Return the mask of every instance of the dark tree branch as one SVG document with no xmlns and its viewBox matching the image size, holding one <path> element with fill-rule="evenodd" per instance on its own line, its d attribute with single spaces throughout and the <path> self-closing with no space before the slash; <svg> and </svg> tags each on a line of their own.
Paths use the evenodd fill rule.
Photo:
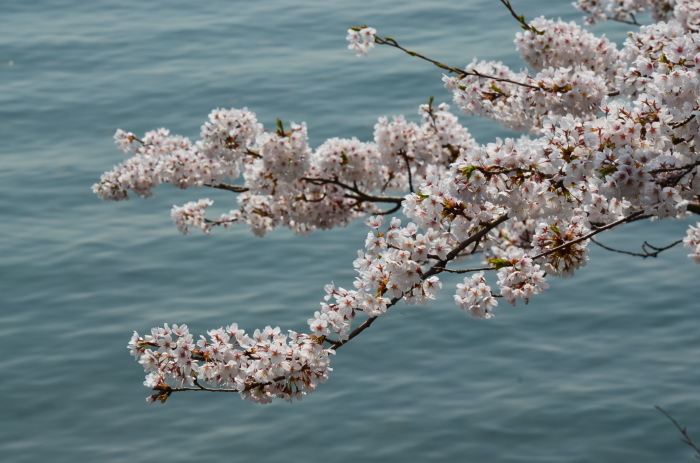
<svg viewBox="0 0 700 463">
<path fill-rule="evenodd" d="M 460 77 L 469 76 L 473 76 L 490 79 L 495 81 L 511 83 L 517 85 L 537 90 L 547 91 L 547 89 L 537 86 L 521 82 L 514 81 L 510 79 L 496 77 L 482 74 L 474 70 L 470 71 L 462 70 L 455 67 L 451 67 L 413 51 L 407 49 L 399 45 L 397 41 L 390 37 L 382 38 L 375 36 L 375 42 L 382 45 L 387 45 L 399 49 L 412 56 L 422 59 L 431 63 L 438 67 L 451 73 L 455 73 L 460 75 Z"/>
<path fill-rule="evenodd" d="M 237 193 L 240 193 L 249 191 L 249 188 L 243 186 L 233 185 L 223 183 L 219 183 L 217 184 L 205 184 L 205 186 L 213 188 L 225 190 L 230 191 Z"/>
<path fill-rule="evenodd" d="M 397 203 L 394 207 L 389 210 L 385 211 L 377 212 L 374 214 L 381 215 L 386 215 L 391 214 L 397 211 L 401 208 L 402 204 L 401 203 Z"/>
<path fill-rule="evenodd" d="M 655 408 L 665 415 L 675 426 L 679 430 L 682 435 L 681 441 L 695 450 L 695 458 L 700 460 L 700 447 L 696 444 L 694 442 L 687 432 L 687 429 L 679 424 L 669 413 L 660 406 L 656 405 L 655 404 Z"/>
<path fill-rule="evenodd" d="M 467 269 L 455 270 L 444 268 L 438 268 L 439 271 L 457 274 L 461 274 L 481 271 L 485 271 L 496 270 L 496 267 L 484 267 L 480 268 L 473 268 Z"/>
<path fill-rule="evenodd" d="M 680 121 L 671 123 L 669 125 L 670 127 L 675 129 L 685 125 L 687 124 L 695 118 L 695 114 L 691 114 L 691 115 Z"/>
<path fill-rule="evenodd" d="M 360 190 L 355 186 L 351 186 L 337 180 L 331 179 L 330 179 L 304 177 L 298 180 L 309 182 L 315 185 L 333 184 L 341 187 L 355 194 L 346 194 L 344 197 L 357 200 L 359 202 L 379 202 L 400 204 L 404 199 L 403 197 L 385 196 L 378 196 L 365 193 Z"/>
<path fill-rule="evenodd" d="M 565 243 L 561 245 L 532 257 L 533 261 L 542 257 L 549 255 L 578 243 L 586 240 L 597 234 L 621 224 L 631 222 L 637 220 L 643 216 L 644 212 L 642 211 L 637 211 L 628 216 L 608 224 L 599 227 L 587 234 L 574 240 Z"/>
<path fill-rule="evenodd" d="M 414 189 L 412 179 L 412 175 L 410 163 L 407 153 L 405 151 L 401 150 L 399 154 L 402 156 L 406 164 L 407 176 L 408 174 L 409 188 L 411 193 L 414 193 Z"/>
<path fill-rule="evenodd" d="M 591 237 L 591 241 L 602 248 L 612 252 L 615 252 L 623 254 L 645 258 L 651 257 L 656 258 L 660 253 L 673 247 L 683 242 L 683 240 L 678 240 L 665 247 L 656 247 L 652 245 L 645 241 L 642 246 L 643 253 L 638 253 L 616 249 L 606 246 L 592 238 Z M 650 253 L 649 249 L 654 250 Z"/>
</svg>

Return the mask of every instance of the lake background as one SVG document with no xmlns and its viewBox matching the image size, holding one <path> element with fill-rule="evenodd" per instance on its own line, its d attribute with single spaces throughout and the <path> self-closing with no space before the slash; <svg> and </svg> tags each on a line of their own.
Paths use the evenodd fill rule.
<svg viewBox="0 0 700 463">
<path fill-rule="evenodd" d="M 451 100 L 442 87 L 440 70 L 392 49 L 377 48 L 364 60 L 345 49 L 347 27 L 368 24 L 406 46 L 451 65 L 464 66 L 475 56 L 523 68 L 511 41 L 520 27 L 497 0 L 375 1 L 160 1 L 2 0 L 0 36 L 0 328 L 0 453 L 6 462 L 118 462 L 226 460 L 356 462 L 364 461 L 615 462 L 692 461 L 692 451 L 679 442 L 679 432 L 652 406 L 663 405 L 700 441 L 700 354 L 699 271 L 680 246 L 648 261 L 603 251 L 592 244 L 591 261 L 573 280 L 550 279 L 553 288 L 524 307 L 499 306 L 494 320 L 477 320 L 458 310 L 451 297 L 458 278 L 447 277 L 439 299 L 427 307 L 398 306 L 335 356 L 330 380 L 302 402 L 259 406 L 229 394 L 177 393 L 165 404 L 147 405 L 142 370 L 125 349 L 131 335 L 165 323 L 187 323 L 195 336 L 235 321 L 249 331 L 269 325 L 302 331 L 322 298 L 324 283 L 350 287 L 355 275 L 351 264 L 367 233 L 362 223 L 302 238 L 282 229 L 258 240 L 243 227 L 183 237 L 170 222 L 169 208 L 204 197 L 215 199 L 214 213 L 230 209 L 236 199 L 225 192 L 159 187 L 153 199 L 104 204 L 89 187 L 124 156 L 112 144 L 117 127 L 140 135 L 159 126 L 196 139 L 209 111 L 216 107 L 249 107 L 268 128 L 277 119 L 308 123 L 312 147 L 333 136 L 369 139 L 378 116 L 401 114 L 417 121 L 417 107 L 434 94 L 436 102 Z M 637 224 L 600 236 L 604 243 L 636 251 L 644 240 L 660 246 L 682 237 L 691 221 Z M 581 20 L 568 1 L 512 2 L 519 14 Z M 462 119 L 482 144 L 509 133 L 487 121 Z M 621 44 L 626 31 L 623 25 L 607 24 L 594 28 Z"/>
</svg>

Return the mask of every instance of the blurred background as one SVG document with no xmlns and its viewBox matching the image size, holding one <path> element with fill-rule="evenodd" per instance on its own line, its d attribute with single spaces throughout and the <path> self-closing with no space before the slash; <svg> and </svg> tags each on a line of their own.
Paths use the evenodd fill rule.
<svg viewBox="0 0 700 463">
<path fill-rule="evenodd" d="M 475 320 L 459 310 L 451 299 L 458 277 L 444 277 L 445 289 L 430 307 L 397 307 L 334 357 L 332 378 L 300 403 L 262 406 L 240 400 L 235 394 L 177 393 L 165 404 L 147 405 L 142 370 L 125 348 L 131 334 L 167 323 L 188 324 L 195 336 L 235 321 L 249 331 L 269 325 L 302 331 L 322 299 L 324 283 L 350 288 L 355 275 L 351 264 L 367 233 L 363 223 L 302 238 L 282 229 L 258 240 L 242 227 L 183 237 L 170 222 L 170 207 L 207 196 L 215 201 L 213 216 L 234 206 L 236 197 L 225 192 L 158 187 L 155 198 L 103 204 L 89 187 L 123 158 L 111 139 L 117 127 L 140 135 L 159 126 L 195 139 L 211 108 L 248 106 L 268 128 L 277 120 L 308 123 L 312 147 L 333 136 L 370 139 L 378 116 L 402 114 L 417 121 L 417 107 L 433 95 L 437 103 L 451 99 L 442 87 L 440 69 L 391 49 L 376 49 L 364 60 L 346 49 L 346 28 L 366 24 L 410 48 L 451 65 L 464 66 L 475 56 L 523 68 L 512 42 L 519 26 L 497 0 L 433 1 L 168 1 L 3 0 L 0 10 L 0 221 L 0 371 L 0 453 L 5 462 L 109 462 L 234 460 L 354 462 L 365 461 L 618 462 L 690 461 L 692 452 L 679 442 L 679 432 L 652 406 L 661 404 L 700 440 L 698 270 L 680 246 L 648 261 L 592 248 L 592 262 L 571 280 L 551 280 L 552 289 L 526 306 L 499 306 L 493 320 Z M 684 236 L 690 221 L 635 224 L 600 236 L 603 243 L 635 251 L 644 240 L 662 246 Z M 540 15 L 581 21 L 569 2 L 513 0 L 515 9 L 530 19 Z M 462 118 L 479 143 L 511 135 L 488 121 Z M 618 23 L 593 28 L 621 44 L 627 29 Z"/>
</svg>

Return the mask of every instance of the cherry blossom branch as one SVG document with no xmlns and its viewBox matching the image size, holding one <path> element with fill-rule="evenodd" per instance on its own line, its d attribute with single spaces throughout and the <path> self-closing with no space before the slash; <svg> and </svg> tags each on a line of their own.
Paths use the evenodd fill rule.
<svg viewBox="0 0 700 463">
<path fill-rule="evenodd" d="M 640 219 L 644 215 L 644 211 L 637 211 L 628 216 L 603 226 L 597 228 L 589 233 L 571 241 L 569 241 L 552 249 L 546 251 L 531 257 L 532 261 L 554 253 L 578 243 L 584 241 L 597 234 L 609 229 L 613 228 L 618 225 Z"/>
<path fill-rule="evenodd" d="M 442 259 L 421 276 L 421 280 L 423 281 L 432 276 L 441 273 L 447 263 L 453 260 L 467 247 L 471 244 L 483 238 L 491 230 L 510 218 L 505 214 L 497 219 L 484 225 L 481 230 L 463 241 Z M 333 349 L 337 349 L 355 337 L 368 328 L 379 317 L 371 317 L 354 330 L 348 335 L 348 339 L 341 341 L 336 341 L 332 346 Z M 387 309 L 395 304 L 403 298 L 401 297 L 394 297 L 387 305 Z"/>
<path fill-rule="evenodd" d="M 279 376 L 265 382 L 257 382 L 248 384 L 241 390 L 234 388 L 217 388 L 204 386 L 198 382 L 198 378 L 194 375 L 193 383 L 195 387 L 184 386 L 180 387 L 173 387 L 162 381 L 152 388 L 156 393 L 150 399 L 165 402 L 173 392 L 190 391 L 229 392 L 248 392 L 256 389 L 260 389 L 284 381 L 292 382 L 296 379 L 285 375 Z M 453 249 L 442 259 L 421 276 L 419 280 L 424 281 L 434 275 L 441 273 L 444 269 L 446 264 L 456 258 L 470 245 L 479 241 L 493 229 L 508 219 L 507 213 L 491 222 L 483 224 L 481 229 L 463 241 Z M 324 337 L 320 338 L 322 342 L 329 342 L 331 351 L 335 351 L 357 336 L 372 325 L 379 316 L 372 316 L 355 329 L 343 340 L 333 341 Z M 404 293 L 391 299 L 386 305 L 386 309 L 392 307 L 408 294 Z M 310 370 L 309 366 L 304 366 L 292 373 L 297 373 L 301 371 Z M 156 348 L 158 344 L 153 342 L 144 343 Z M 199 359 L 200 355 L 192 355 L 193 360 Z"/>
<path fill-rule="evenodd" d="M 162 386 L 153 389 L 156 390 L 164 391 L 164 394 L 170 395 L 174 392 L 189 391 L 199 391 L 236 393 L 247 392 L 255 389 L 262 388 L 287 379 L 287 376 L 279 376 L 267 382 L 251 384 L 241 390 L 230 388 L 214 388 L 203 386 L 195 379 L 194 384 L 198 387 L 179 387 L 173 388 L 166 384 L 160 385 Z M 308 371 L 310 367 L 304 366 L 299 371 Z"/>
<path fill-rule="evenodd" d="M 695 453 L 695 458 L 700 460 L 700 448 L 692 439 L 687 432 L 687 428 L 682 426 L 665 410 L 659 405 L 655 405 L 655 408 L 665 415 L 674 425 L 680 432 L 683 436 L 680 440 L 685 444 L 689 446 L 694 449 Z"/>
<path fill-rule="evenodd" d="M 280 327 L 257 330 L 252 338 L 234 324 L 208 333 L 212 342 L 203 337 L 195 344 L 186 326 L 155 328 L 144 339 L 135 332 L 129 347 L 148 373 L 145 384 L 158 392 L 147 399 L 165 401 L 173 391 L 239 392 L 250 400 L 266 403 L 276 397 L 290 400 L 312 391 L 329 376 L 329 355 L 371 326 L 380 315 L 403 299 L 407 304 L 426 303 L 442 285 L 435 274 L 477 272 L 457 286 L 456 305 L 478 318 L 489 318 L 496 302 L 482 272 L 498 271 L 500 294 L 510 305 L 542 292 L 549 286 L 544 275 L 570 277 L 588 258 L 587 240 L 612 251 L 649 258 L 682 242 L 659 248 L 644 242 L 641 254 L 600 245 L 593 237 L 618 225 L 648 218 L 682 218 L 687 211 L 700 213 L 697 173 L 700 162 L 694 141 L 699 36 L 687 21 L 674 20 L 635 32 L 622 51 L 575 25 L 538 18 L 529 23 L 514 11 L 510 0 L 499 0 L 526 30 L 515 37 L 520 52 L 535 74 L 515 73 L 502 64 L 475 60 L 461 71 L 403 47 L 393 39 L 376 37 L 376 30 L 367 26 L 348 30 L 349 48 L 364 56 L 376 43 L 389 45 L 457 75 L 443 79 L 455 102 L 465 113 L 487 116 L 516 131 L 528 130 L 538 137 L 478 145 L 445 106 L 421 105 L 422 124 L 407 123 L 403 117 L 378 119 L 374 142 L 334 138 L 311 151 L 305 124 L 268 132 L 248 109 L 213 110 L 202 129 L 202 140 L 195 144 L 162 128 L 148 133 L 141 140 L 119 129 L 114 140 L 121 151 L 135 155 L 104 175 L 92 188 L 103 200 L 127 200 L 127 190 L 146 198 L 158 184 L 169 183 L 180 188 L 205 186 L 238 193 L 241 209 L 222 215 L 218 223 L 206 219 L 204 210 L 214 202 L 206 198 L 174 208 L 170 215 L 184 234 L 190 225 L 208 233 L 212 225 L 246 222 L 257 236 L 282 225 L 304 233 L 329 226 L 344 225 L 379 207 L 364 203 L 387 203 L 383 216 L 401 210 L 412 221 L 404 228 L 398 218 L 381 234 L 382 217 L 370 217 L 366 224 L 372 228 L 354 264 L 360 276 L 353 291 L 326 284 L 325 302 L 308 322 L 311 334 L 281 334 Z M 490 257 L 482 268 L 448 269 L 460 257 L 476 253 L 479 248 Z M 683 242 L 693 260 L 700 264 L 700 223 L 689 230 Z M 620 94 L 628 98 L 606 101 L 600 118 L 595 113 L 606 95 Z M 389 188 L 408 189 L 413 193 L 403 197 L 385 195 Z M 637 73 L 627 72 L 637 56 L 646 62 Z M 366 320 L 353 329 L 351 323 L 360 311 Z M 678 17 L 694 8 L 689 4 L 673 12 Z M 654 82 L 653 98 L 645 96 L 650 82 Z M 621 84 L 611 94 L 612 81 Z"/>
</svg>

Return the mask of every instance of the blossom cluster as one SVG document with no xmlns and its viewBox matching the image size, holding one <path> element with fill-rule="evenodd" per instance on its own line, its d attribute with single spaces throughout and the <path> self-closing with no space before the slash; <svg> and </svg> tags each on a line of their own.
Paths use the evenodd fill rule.
<svg viewBox="0 0 700 463">
<path fill-rule="evenodd" d="M 474 318 L 491 318 L 493 307 L 498 305 L 498 301 L 494 298 L 490 287 L 487 283 L 482 270 L 470 277 L 465 277 L 463 283 L 457 285 L 457 290 L 454 296 L 455 302 L 462 310 L 467 310 Z"/>
<path fill-rule="evenodd" d="M 154 328 L 149 336 L 134 335 L 129 347 L 148 373 L 145 385 L 156 391 L 148 400 L 163 400 L 177 390 L 231 390 L 260 403 L 274 398 L 299 399 L 329 377 L 329 356 L 400 301 L 408 305 L 427 304 L 444 286 L 438 275 L 443 272 L 472 273 L 454 288 L 454 303 L 476 318 L 490 319 L 501 297 L 509 304 L 526 303 L 549 287 L 548 277 L 571 277 L 589 260 L 588 247 L 591 236 L 635 219 L 681 219 L 700 210 L 700 151 L 696 145 L 700 132 L 700 7 L 693 1 L 579 1 L 575 5 L 590 15 L 588 23 L 605 18 L 631 21 L 638 12 L 651 8 L 653 18 L 666 20 L 633 31 L 620 47 L 573 24 L 538 17 L 514 41 L 530 70 L 514 72 L 501 63 L 474 60 L 456 75 L 443 77 L 446 89 L 461 112 L 491 118 L 508 128 L 530 134 L 478 145 L 445 104 L 420 106 L 418 124 L 399 116 L 379 118 L 372 141 L 333 137 L 314 149 L 308 146 L 307 125 L 291 123 L 287 131 L 279 120 L 275 131 L 266 129 L 248 109 L 215 109 L 201 128 L 201 140 L 194 143 L 160 128 L 140 138 L 120 130 L 115 135 L 116 146 L 133 156 L 105 174 L 92 190 L 104 200 L 126 200 L 129 192 L 147 198 L 155 187 L 166 182 L 179 188 L 212 187 L 237 193 L 238 208 L 213 219 L 205 216 L 210 199 L 190 202 L 171 211 L 180 232 L 244 223 L 259 237 L 282 225 L 304 234 L 365 218 L 370 230 L 353 264 L 357 274 L 351 290 L 327 283 L 323 302 L 308 321 L 309 335 L 268 327 L 249 336 L 235 325 L 210 331 L 195 344 L 185 326 Z M 364 56 L 376 43 L 397 45 L 392 39 L 377 40 L 375 28 L 363 27 L 348 31 L 349 48 Z M 700 264 L 700 222 L 683 239 L 692 259 Z M 407 221 L 394 217 L 385 225 L 384 216 L 401 210 Z M 475 268 L 466 268 L 477 254 L 484 258 Z M 488 283 L 486 271 L 495 272 L 494 282 Z M 364 324 L 352 327 L 359 315 Z"/>
<path fill-rule="evenodd" d="M 362 142 L 356 138 L 328 140 L 315 150 L 309 148 L 306 124 L 291 124 L 290 130 L 266 131 L 249 109 L 213 110 L 201 131 L 202 139 L 194 143 L 183 137 L 170 135 L 165 129 L 149 132 L 141 139 L 120 129 L 115 135 L 115 144 L 133 156 L 103 175 L 101 181 L 93 186 L 93 191 L 103 200 L 125 200 L 130 191 L 142 197 L 152 197 L 154 188 L 163 183 L 169 183 L 181 189 L 206 186 L 239 192 L 238 208 L 213 219 L 204 218 L 203 211 L 214 203 L 208 200 L 172 209 L 174 222 L 184 234 L 190 225 L 208 232 L 212 226 L 245 223 L 259 237 L 283 225 L 300 233 L 346 225 L 356 219 L 377 211 L 380 203 L 399 204 L 402 198 L 385 196 L 387 192 L 404 190 L 433 174 L 442 175 L 460 151 L 476 145 L 467 130 L 461 126 L 446 104 L 435 107 L 424 105 L 419 109 L 422 119 L 420 124 L 408 122 L 402 117 L 380 118 L 375 127 L 375 141 Z M 236 186 L 226 182 L 240 182 Z"/>
<path fill-rule="evenodd" d="M 515 131 L 529 130 L 534 133 L 540 133 L 544 121 L 548 118 L 572 115 L 579 117 L 589 116 L 607 94 L 607 84 L 604 76 L 599 75 L 581 65 L 563 68 L 546 67 L 533 76 L 526 71 L 514 72 L 500 62 L 483 62 L 475 59 L 464 69 L 471 74 L 460 77 L 444 76 L 445 87 L 453 94 L 453 101 L 464 113 L 493 119 L 505 127 Z"/>
<path fill-rule="evenodd" d="M 533 20 L 528 24 L 533 28 L 517 34 L 514 42 L 523 60 L 533 70 L 538 72 L 547 68 L 573 68 L 580 66 L 604 77 L 610 87 L 614 82 L 616 76 L 624 72 L 625 68 L 616 45 L 604 37 L 598 37 L 582 28 L 574 22 L 555 21 L 542 17 Z"/>
<path fill-rule="evenodd" d="M 687 256 L 692 259 L 693 259 L 696 264 L 700 264 L 700 223 L 696 223 L 696 227 L 690 226 L 687 232 L 686 236 L 683 240 L 685 248 L 691 250 L 691 253 Z"/>
<path fill-rule="evenodd" d="M 588 14 L 584 19 L 587 24 L 592 25 L 600 21 L 609 20 L 615 20 L 625 22 L 634 22 L 634 15 L 649 11 L 652 17 L 656 21 L 661 21 L 668 20 L 672 14 L 676 3 L 689 0 L 577 0 L 572 4 L 578 9 Z"/>
<path fill-rule="evenodd" d="M 369 27 L 363 27 L 361 28 L 352 28 L 348 30 L 348 34 L 346 38 L 350 43 L 347 48 L 354 50 L 357 56 L 366 56 L 374 45 L 374 38 L 376 34 L 376 29 Z"/>
<path fill-rule="evenodd" d="M 147 373 L 144 385 L 158 392 L 146 398 L 149 403 L 158 400 L 165 402 L 173 391 L 188 386 L 203 389 L 202 382 L 239 392 L 244 398 L 261 403 L 270 403 L 276 396 L 290 401 L 295 398 L 300 400 L 305 393 L 313 391 L 319 383 L 325 382 L 330 369 L 328 357 L 333 351 L 320 345 L 312 336 L 292 332 L 282 334 L 280 328 L 267 327 L 263 330 L 255 330 L 252 337 L 247 334 L 235 324 L 223 328 L 207 331 L 208 338 L 203 336 L 195 342 L 186 325 L 166 325 L 162 328 L 153 328 L 150 335 L 143 337 L 134 332 L 128 347 Z"/>
</svg>

